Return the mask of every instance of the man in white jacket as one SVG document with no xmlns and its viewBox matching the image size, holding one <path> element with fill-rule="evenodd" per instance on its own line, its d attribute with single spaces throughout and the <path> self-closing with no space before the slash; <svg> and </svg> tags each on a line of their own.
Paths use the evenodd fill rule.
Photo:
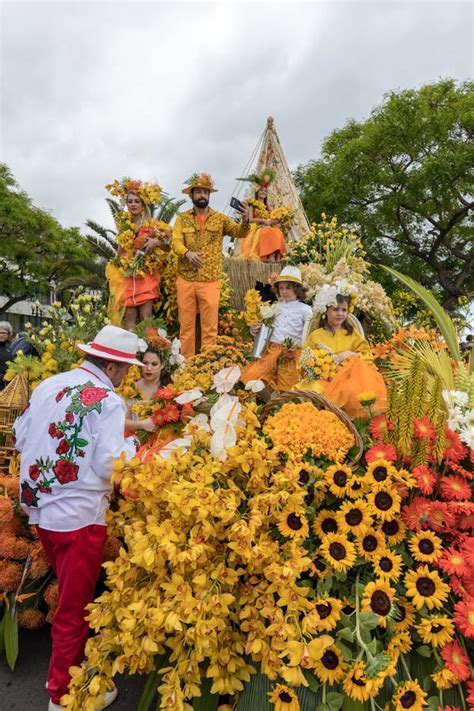
<svg viewBox="0 0 474 711">
<path fill-rule="evenodd" d="M 47 378 L 34 392 L 29 404 L 14 426 L 17 449 L 21 452 L 20 481 L 20 502 L 29 517 L 30 524 L 36 525 L 39 537 L 58 579 L 59 601 L 52 625 L 52 651 L 48 674 L 49 711 L 61 710 L 60 699 L 68 691 L 69 667 L 82 663 L 89 628 L 85 618 L 85 606 L 92 601 L 95 587 L 100 571 L 106 534 L 105 518 L 112 489 L 111 479 L 112 463 L 124 450 L 129 457 L 135 453 L 135 442 L 124 437 L 126 405 L 113 389 L 121 383 L 131 364 L 142 365 L 136 358 L 138 343 L 136 335 L 115 326 L 105 326 L 97 335 L 92 343 L 77 345 L 87 356 L 79 368 Z M 112 703 L 118 693 L 116 689 L 108 693 L 104 707 Z"/>
</svg>

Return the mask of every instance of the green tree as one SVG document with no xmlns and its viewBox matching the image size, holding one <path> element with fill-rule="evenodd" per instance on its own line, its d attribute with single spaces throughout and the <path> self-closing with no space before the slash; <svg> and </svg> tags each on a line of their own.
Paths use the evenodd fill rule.
<svg viewBox="0 0 474 711">
<path fill-rule="evenodd" d="M 472 211 L 474 207 L 473 186 L 474 144 L 474 84 L 468 81 L 458 84 L 449 79 L 417 89 L 386 94 L 383 104 L 375 108 L 369 119 L 361 123 L 351 120 L 341 129 L 336 130 L 324 141 L 320 158 L 298 168 L 294 176 L 309 219 L 318 221 L 323 211 L 359 228 L 370 261 L 375 265 L 385 263 L 411 276 L 440 294 L 444 306 L 451 311 L 456 309 L 459 298 L 469 295 L 474 290 L 474 249 Z M 378 279 L 387 283 L 381 271 L 376 269 Z"/>
<path fill-rule="evenodd" d="M 33 205 L 30 198 L 21 190 L 5 164 L 0 164 L 0 294 L 8 298 L 1 308 L 3 312 L 20 300 L 37 298 L 41 294 L 49 294 L 53 280 L 56 284 L 78 269 L 72 262 L 79 259 L 87 259 L 89 252 L 87 243 L 76 228 L 64 229 L 54 217 Z"/>
</svg>

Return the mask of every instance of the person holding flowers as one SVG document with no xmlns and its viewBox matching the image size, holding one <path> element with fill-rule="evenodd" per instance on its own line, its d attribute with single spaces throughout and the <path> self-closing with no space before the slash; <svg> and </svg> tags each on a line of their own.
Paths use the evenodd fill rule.
<svg viewBox="0 0 474 711">
<path fill-rule="evenodd" d="M 249 206 L 249 222 L 251 226 L 248 234 L 241 244 L 239 258 L 267 261 L 280 261 L 287 251 L 285 238 L 281 228 L 281 223 L 291 223 L 292 212 L 283 208 L 277 208 L 271 212 L 268 207 L 268 188 L 275 179 L 275 171 L 269 168 L 259 173 L 251 174 L 246 178 L 237 179 L 251 182 L 256 186 L 254 198 L 245 200 Z M 281 221 L 276 219 L 277 213 Z"/>
<path fill-rule="evenodd" d="M 305 343 L 300 359 L 300 366 L 304 379 L 298 383 L 297 389 L 321 392 L 331 401 L 346 412 L 352 418 L 365 415 L 364 405 L 376 403 L 376 409 L 381 412 L 385 409 L 387 397 L 385 382 L 373 363 L 373 358 L 370 346 L 363 336 L 355 331 L 348 318 L 354 304 L 356 295 L 355 288 L 341 280 L 335 285 L 324 285 L 316 297 L 313 304 L 314 312 L 321 315 L 318 328 L 311 332 Z"/>
<path fill-rule="evenodd" d="M 305 293 L 305 288 L 302 283 L 301 272 L 296 266 L 286 266 L 274 282 L 274 288 L 280 300 L 276 306 L 269 343 L 265 349 L 261 358 L 250 364 L 243 370 L 241 378 L 245 384 L 254 379 L 260 379 L 273 388 L 279 390 L 290 390 L 298 381 L 297 360 L 300 350 L 302 336 L 305 324 L 312 316 L 311 307 L 304 303 Z M 255 323 L 250 330 L 255 335 L 261 329 L 261 323 Z"/>
<path fill-rule="evenodd" d="M 125 178 L 120 182 L 116 180 L 106 187 L 112 195 L 121 197 L 126 209 L 115 216 L 118 229 L 118 250 L 116 258 L 108 264 L 106 273 L 109 282 L 110 296 L 109 310 L 112 322 L 120 325 L 124 313 L 124 326 L 129 330 L 133 329 L 138 322 L 152 315 L 153 303 L 160 295 L 160 278 L 163 267 L 165 252 L 170 250 L 171 228 L 167 223 L 152 218 L 152 209 L 161 201 L 161 187 L 156 184 Z"/>
</svg>

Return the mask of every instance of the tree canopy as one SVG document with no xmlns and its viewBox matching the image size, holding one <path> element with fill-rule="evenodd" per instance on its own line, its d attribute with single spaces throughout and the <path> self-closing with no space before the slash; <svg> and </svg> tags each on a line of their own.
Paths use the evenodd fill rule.
<svg viewBox="0 0 474 711">
<path fill-rule="evenodd" d="M 472 211 L 474 207 L 473 184 L 474 149 L 474 85 L 471 81 L 457 84 L 452 80 L 444 80 L 418 89 L 389 93 L 365 122 L 349 121 L 343 128 L 333 131 L 323 144 L 320 158 L 296 169 L 295 179 L 310 221 L 318 221 L 323 211 L 359 228 L 369 259 L 374 265 L 386 264 L 414 277 L 424 285 L 439 290 L 444 307 L 454 310 L 460 297 L 468 296 L 474 290 L 474 249 Z"/>
<path fill-rule="evenodd" d="M 28 195 L 21 190 L 5 164 L 0 164 L 0 294 L 7 297 L 7 302 L 1 307 L 4 311 L 20 300 L 37 298 L 39 294 L 48 294 L 53 281 L 58 282 L 77 271 L 77 259 L 88 259 L 89 253 L 87 243 L 77 228 L 63 228 L 55 218 L 48 213 L 34 206 Z"/>
</svg>

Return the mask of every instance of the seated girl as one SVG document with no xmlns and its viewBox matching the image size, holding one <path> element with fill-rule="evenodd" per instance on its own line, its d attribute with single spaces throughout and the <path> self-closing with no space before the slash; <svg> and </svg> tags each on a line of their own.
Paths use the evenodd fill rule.
<svg viewBox="0 0 474 711">
<path fill-rule="evenodd" d="M 250 364 L 243 370 L 241 378 L 244 383 L 253 380 L 260 379 L 273 389 L 280 390 L 290 390 L 298 381 L 297 360 L 300 352 L 301 340 L 305 324 L 312 316 L 312 308 L 304 303 L 306 288 L 302 285 L 301 272 L 296 266 L 286 266 L 274 282 L 274 288 L 279 297 L 269 342 L 264 351 L 262 357 Z M 252 326 L 251 331 L 254 335 L 260 330 L 262 324 L 257 323 Z"/>
<path fill-rule="evenodd" d="M 355 331 L 348 319 L 350 300 L 350 295 L 335 293 L 335 287 L 324 287 L 321 291 L 328 294 L 327 306 L 321 317 L 319 327 L 310 334 L 303 347 L 317 351 L 319 345 L 331 354 L 335 362 L 336 372 L 331 378 L 311 381 L 307 379 L 300 381 L 296 387 L 302 390 L 311 390 L 321 393 L 348 414 L 351 418 L 364 417 L 366 413 L 358 398 L 361 393 L 373 392 L 376 398 L 374 409 L 379 412 L 385 410 L 387 397 L 386 387 L 383 378 L 374 365 L 373 358 L 369 344 L 361 334 Z"/>
</svg>

